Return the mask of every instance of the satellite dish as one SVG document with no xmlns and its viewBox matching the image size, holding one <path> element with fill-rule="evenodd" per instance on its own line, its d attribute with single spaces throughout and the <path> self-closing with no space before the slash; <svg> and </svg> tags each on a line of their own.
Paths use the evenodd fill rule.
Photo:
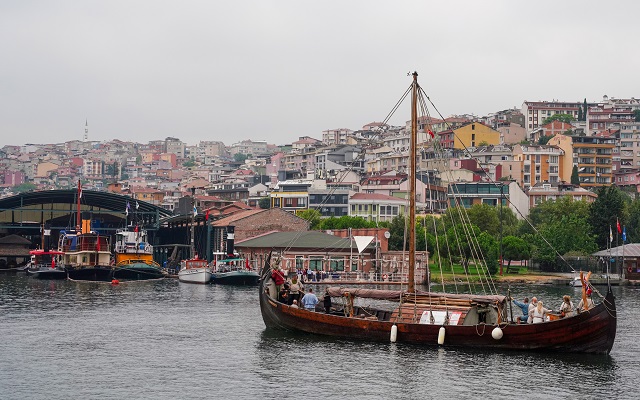
<svg viewBox="0 0 640 400">
<path fill-rule="evenodd" d="M 385 231 L 384 233 L 384 237 L 388 239 L 390 238 L 390 233 L 389 231 Z"/>
</svg>

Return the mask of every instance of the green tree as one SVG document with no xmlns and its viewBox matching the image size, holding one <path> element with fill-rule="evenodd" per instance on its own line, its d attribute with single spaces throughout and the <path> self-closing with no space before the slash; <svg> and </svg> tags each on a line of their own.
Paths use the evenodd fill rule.
<svg viewBox="0 0 640 400">
<path fill-rule="evenodd" d="M 559 219 L 542 225 L 539 229 L 539 234 L 535 235 L 528 235 L 522 238 L 532 244 L 532 258 L 541 264 L 541 269 L 545 271 L 557 271 L 561 270 L 562 265 L 560 264 L 558 255 L 564 255 L 568 253 L 577 254 L 588 255 L 596 251 L 598 247 L 595 241 L 595 237 L 591 233 L 591 228 L 587 219 L 575 214 L 564 215 Z"/>
<path fill-rule="evenodd" d="M 269 197 L 262 197 L 264 198 L 260 198 L 258 202 L 258 206 L 262 209 L 267 209 L 271 208 L 271 201 Z"/>
<path fill-rule="evenodd" d="M 620 223 L 626 225 L 627 243 L 636 243 L 640 242 L 640 200 L 635 199 L 627 205 L 627 214 L 626 223 Z"/>
<path fill-rule="evenodd" d="M 617 220 L 622 226 L 626 220 L 626 204 L 631 199 L 615 185 L 601 187 L 597 192 L 598 198 L 590 205 L 590 223 L 596 238 L 596 243 L 600 249 L 605 249 L 609 243 L 610 226 L 615 233 Z"/>
<path fill-rule="evenodd" d="M 481 253 L 481 255 L 484 259 L 487 268 L 490 275 L 494 275 L 498 272 L 499 264 L 499 242 L 495 238 L 487 232 L 482 232 L 478 235 L 477 240 Z"/>
<path fill-rule="evenodd" d="M 314 209 L 307 209 L 305 210 L 300 210 L 296 211 L 296 215 L 310 222 L 310 230 L 315 230 L 319 227 L 321 219 L 321 214 L 318 210 Z"/>
<path fill-rule="evenodd" d="M 580 186 L 580 183 L 578 169 L 576 165 L 574 165 L 572 169 L 571 177 L 570 180 L 571 184 Z"/>
<path fill-rule="evenodd" d="M 571 123 L 576 120 L 575 119 L 572 115 L 568 114 L 555 114 L 549 117 L 548 117 L 544 120 L 543 121 L 542 125 L 545 125 L 549 123 L 557 120 L 558 121 L 567 123 Z"/>
<path fill-rule="evenodd" d="M 634 110 L 634 116 L 635 122 L 640 122 L 640 110 Z"/>
<path fill-rule="evenodd" d="M 583 117 L 582 121 L 586 121 L 587 116 L 588 112 L 588 106 L 586 98 L 585 98 L 583 102 Z"/>
<path fill-rule="evenodd" d="M 467 210 L 467 214 L 471 223 L 479 228 L 481 231 L 486 232 L 495 237 L 499 235 L 500 231 L 500 220 L 498 214 L 500 209 L 486 204 L 476 204 Z"/>
<path fill-rule="evenodd" d="M 339 217 L 332 217 L 326 218 L 321 220 L 317 228 L 321 230 L 340 229 L 345 229 L 352 228 L 356 229 L 363 228 L 375 228 L 377 224 L 373 221 L 368 221 L 362 217 L 343 216 Z"/>
<path fill-rule="evenodd" d="M 196 164 L 196 162 L 192 159 L 188 159 L 190 160 L 186 160 L 183 164 L 183 167 L 188 168 L 194 167 Z"/>
<path fill-rule="evenodd" d="M 520 237 L 510 235 L 503 238 L 502 243 L 502 247 L 503 259 L 507 261 L 509 267 L 512 260 L 522 260 L 529 259 L 531 255 L 531 247 L 529 243 Z"/>
<path fill-rule="evenodd" d="M 541 145 L 545 145 L 554 137 L 550 135 L 543 135 L 545 136 L 540 136 L 540 138 L 538 140 L 538 144 Z"/>
<path fill-rule="evenodd" d="M 242 153 L 237 153 L 233 155 L 235 161 L 240 163 L 244 163 L 249 156 L 250 155 L 240 154 Z"/>
<path fill-rule="evenodd" d="M 578 108 L 578 121 L 582 121 L 584 120 L 583 111 L 582 107 L 580 105 Z"/>
<path fill-rule="evenodd" d="M 12 190 L 15 192 L 20 193 L 28 191 L 32 191 L 36 189 L 37 187 L 36 185 L 30 182 L 26 182 L 21 184 L 14 186 Z"/>
</svg>

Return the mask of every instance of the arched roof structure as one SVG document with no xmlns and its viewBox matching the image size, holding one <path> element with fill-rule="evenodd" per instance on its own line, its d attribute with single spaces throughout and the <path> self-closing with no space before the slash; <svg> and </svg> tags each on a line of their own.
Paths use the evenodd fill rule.
<svg viewBox="0 0 640 400">
<path fill-rule="evenodd" d="M 9 229 L 20 227 L 32 226 L 37 228 L 44 223 L 50 225 L 52 229 L 64 229 L 75 226 L 75 218 L 77 214 L 77 190 L 49 190 L 45 191 L 26 192 L 6 198 L 0 199 L 0 228 Z M 103 222 L 101 229 L 114 230 L 125 225 L 125 220 L 134 218 L 148 229 L 157 229 L 161 218 L 171 216 L 171 212 L 155 205 L 118 194 L 87 190 L 83 190 L 80 199 L 80 209 L 82 214 L 98 223 Z M 130 205 L 128 216 L 126 212 L 128 202 Z"/>
</svg>

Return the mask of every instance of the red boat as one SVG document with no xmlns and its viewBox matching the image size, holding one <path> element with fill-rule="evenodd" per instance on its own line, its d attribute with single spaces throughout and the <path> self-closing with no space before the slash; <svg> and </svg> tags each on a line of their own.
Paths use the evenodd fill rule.
<svg viewBox="0 0 640 400">
<path fill-rule="evenodd" d="M 409 283 L 407 291 L 397 291 L 354 288 L 328 288 L 328 294 L 334 301 L 334 306 L 328 314 L 319 306 L 313 311 L 290 306 L 278 301 L 276 286 L 271 277 L 270 256 L 265 264 L 261 273 L 260 302 L 262 317 L 267 328 L 279 329 L 367 341 L 387 341 L 423 345 L 488 349 L 555 351 L 607 354 L 611 351 L 616 335 L 616 311 L 615 300 L 610 287 L 599 303 L 591 308 L 563 317 L 552 315 L 545 322 L 516 324 L 509 313 L 509 297 L 495 294 L 479 295 L 420 292 L 415 290 L 413 268 L 415 264 L 415 178 L 410 180 L 409 211 Z M 413 73 L 412 88 L 412 145 L 409 159 L 412 164 L 410 170 L 415 172 L 417 125 L 416 104 L 420 88 L 417 82 L 417 73 Z M 377 299 L 382 306 L 375 308 L 359 306 L 358 298 Z M 585 292 L 588 288 L 599 295 L 584 279 L 583 284 L 583 301 L 587 304 Z M 383 307 L 383 301 L 388 301 L 388 307 Z"/>
</svg>

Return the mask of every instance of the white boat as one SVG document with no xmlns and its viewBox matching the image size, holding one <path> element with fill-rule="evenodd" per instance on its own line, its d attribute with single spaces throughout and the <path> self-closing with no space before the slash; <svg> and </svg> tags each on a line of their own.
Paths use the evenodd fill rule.
<svg viewBox="0 0 640 400">
<path fill-rule="evenodd" d="M 205 284 L 210 282 L 212 277 L 212 271 L 205 259 L 194 258 L 182 261 L 178 276 L 180 282 Z"/>
</svg>

